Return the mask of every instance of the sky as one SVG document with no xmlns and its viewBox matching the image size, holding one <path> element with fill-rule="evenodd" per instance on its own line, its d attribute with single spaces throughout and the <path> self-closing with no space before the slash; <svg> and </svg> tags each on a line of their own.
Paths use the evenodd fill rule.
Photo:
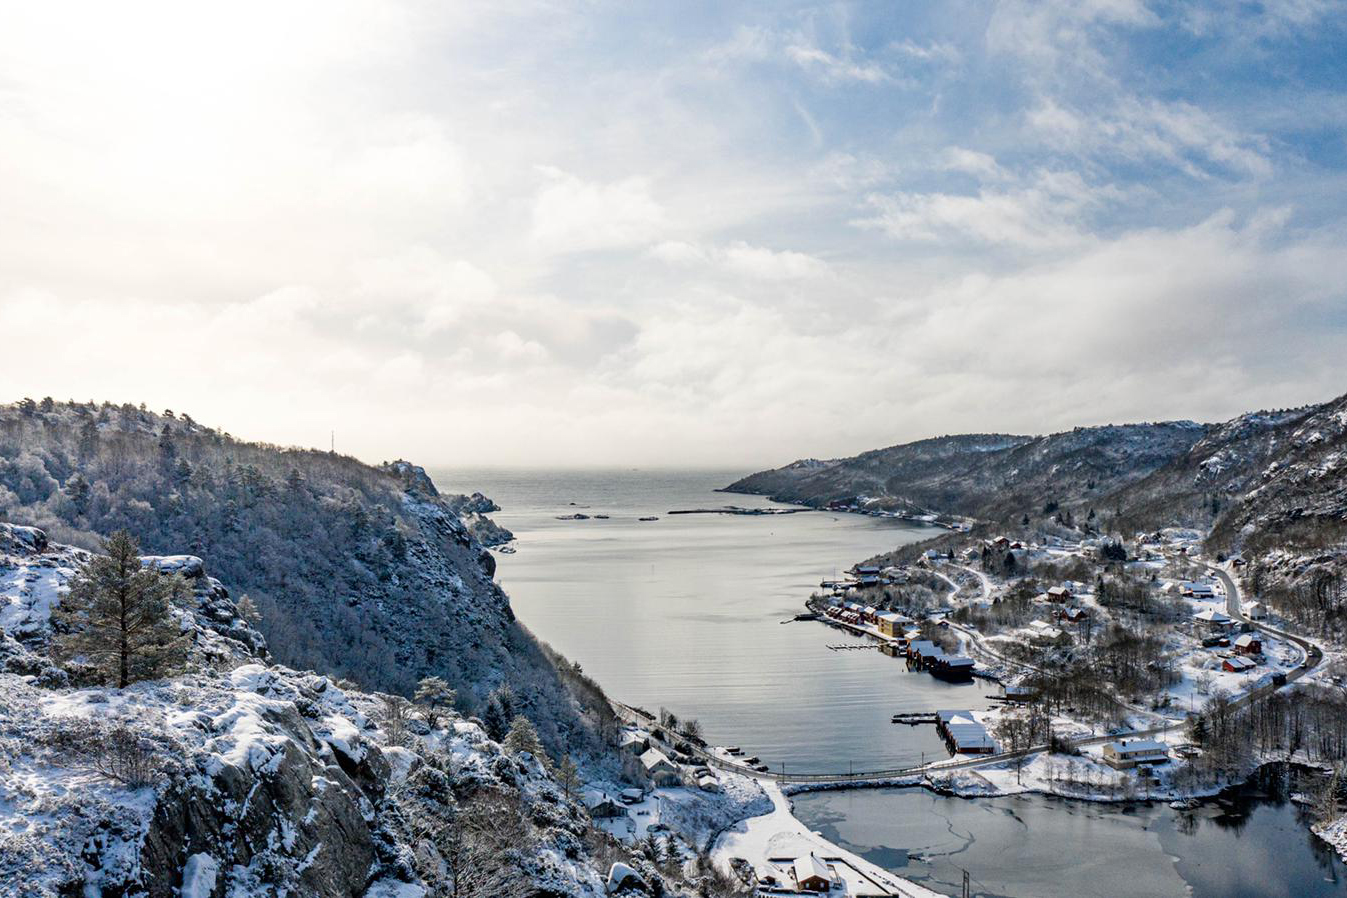
<svg viewBox="0 0 1347 898">
<path fill-rule="evenodd" d="M 255 440 L 341 450 L 373 462 L 402 456 L 429 466 L 772 466 L 960 431 L 1046 433 L 1078 425 L 1176 419 L 1222 420 L 1248 410 L 1320 402 L 1347 392 L 1347 12 L 1332 0 L 1172 4 L 1125 0 L 893 3 L 315 0 L 215 3 L 0 3 L 0 402 L 25 396 L 144 402 Z"/>
</svg>

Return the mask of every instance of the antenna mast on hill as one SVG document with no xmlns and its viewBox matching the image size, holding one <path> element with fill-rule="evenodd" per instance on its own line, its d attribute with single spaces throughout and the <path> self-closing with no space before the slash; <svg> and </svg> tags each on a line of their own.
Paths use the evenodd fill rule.
<svg viewBox="0 0 1347 898">
<path fill-rule="evenodd" d="M 335 430 L 332 430 L 331 432 L 330 453 L 335 454 Z"/>
</svg>

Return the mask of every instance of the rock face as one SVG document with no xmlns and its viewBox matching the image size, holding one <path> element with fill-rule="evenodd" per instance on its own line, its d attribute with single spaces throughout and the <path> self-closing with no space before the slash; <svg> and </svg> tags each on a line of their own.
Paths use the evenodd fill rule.
<svg viewBox="0 0 1347 898">
<path fill-rule="evenodd" d="M 462 873 L 466 881 L 488 868 L 509 888 L 501 894 L 568 896 L 602 895 L 603 881 L 582 848 L 588 820 L 579 806 L 567 799 L 535 758 L 507 753 L 472 722 L 452 713 L 438 715 L 433 724 L 414 711 L 404 727 L 393 727 L 385 698 L 342 688 L 324 676 L 265 665 L 256 653 L 265 647 L 199 559 L 145 558 L 144 563 L 191 576 L 196 589 L 188 606 L 175 610 L 192 639 L 193 671 L 173 679 L 136 683 L 126 689 L 71 689 L 45 652 L 51 639 L 50 612 L 89 553 L 36 540 L 34 533 L 0 525 L 0 610 L 6 662 L 0 685 L 0 892 L 25 898 L 100 894 L 109 898 L 233 898 L 289 895 L 328 898 L 414 898 L 444 891 L 443 860 L 429 833 L 475 812 L 485 832 L 501 818 L 479 796 L 490 795 L 513 811 L 513 853 L 498 869 L 482 861 Z"/>
</svg>

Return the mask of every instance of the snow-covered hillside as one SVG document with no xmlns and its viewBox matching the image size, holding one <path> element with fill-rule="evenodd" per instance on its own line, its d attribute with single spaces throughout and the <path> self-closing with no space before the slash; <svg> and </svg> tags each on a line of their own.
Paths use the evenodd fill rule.
<svg viewBox="0 0 1347 898">
<path fill-rule="evenodd" d="M 244 898 L 285 895 L 360 898 L 412 898 L 446 892 L 447 872 L 457 866 L 461 895 L 603 895 L 607 862 L 590 854 L 597 844 L 584 807 L 569 798 L 538 757 L 508 751 L 487 737 L 479 723 L 449 712 L 433 724 L 415 710 L 395 725 L 385 696 L 357 691 L 324 676 L 266 664 L 263 641 L 197 557 L 145 558 L 166 573 L 181 573 L 193 583 L 192 600 L 172 611 L 192 640 L 187 673 L 120 689 L 80 686 L 51 659 L 52 610 L 89 553 L 49 542 L 41 531 L 3 524 L 0 532 L 0 893 L 27 898 L 90 895 L 166 898 Z M 627 858 L 653 884 L 660 875 L 638 858 Z"/>
<path fill-rule="evenodd" d="M 550 750 L 597 751 L 606 705 L 579 706 L 564 671 L 515 619 L 508 598 L 494 581 L 495 559 L 482 543 L 510 538 L 485 516 L 496 507 L 487 497 L 439 489 L 420 467 L 402 460 L 375 467 L 338 454 L 239 441 L 180 412 L 153 413 L 140 406 L 45 402 L 0 406 L 0 519 L 40 527 L 60 541 L 93 549 L 102 535 L 126 528 L 149 553 L 189 553 L 209 559 L 212 572 L 238 595 L 247 594 L 262 613 L 258 625 L 276 662 L 352 680 L 363 688 L 409 695 L 421 677 L 438 675 L 457 691 L 461 710 L 480 714 L 491 691 L 504 683 L 513 689 Z"/>
</svg>

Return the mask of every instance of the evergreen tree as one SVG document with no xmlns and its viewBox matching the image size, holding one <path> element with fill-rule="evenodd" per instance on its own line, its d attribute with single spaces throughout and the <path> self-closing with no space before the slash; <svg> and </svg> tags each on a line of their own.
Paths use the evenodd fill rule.
<svg viewBox="0 0 1347 898">
<path fill-rule="evenodd" d="M 557 770 L 557 780 L 562 787 L 567 800 L 571 799 L 580 782 L 579 769 L 568 753 L 563 755 Z"/>
<path fill-rule="evenodd" d="M 498 742 L 503 741 L 515 716 L 514 695 L 508 686 L 501 685 L 489 695 L 483 714 L 483 720 L 489 737 Z"/>
<path fill-rule="evenodd" d="M 86 478 L 76 471 L 65 484 L 64 492 L 77 514 L 82 516 L 87 513 L 91 488 Z"/>
<path fill-rule="evenodd" d="M 514 717 L 511 723 L 503 744 L 508 751 L 518 754 L 526 751 L 545 765 L 547 760 L 535 728 L 530 720 L 522 714 Z"/>
<path fill-rule="evenodd" d="M 60 641 L 59 652 L 66 658 L 84 658 L 98 669 L 105 679 L 123 688 L 133 681 L 166 674 L 184 659 L 187 640 L 170 611 L 171 601 L 186 591 L 180 576 L 169 577 L 141 565 L 138 544 L 125 530 L 116 532 L 104 544 L 105 555 L 94 557 L 74 579 L 54 616 L 70 629 Z"/>
<path fill-rule="evenodd" d="M 456 694 L 446 681 L 439 677 L 434 676 L 420 679 L 413 700 L 426 711 L 428 723 L 433 727 L 437 725 L 440 714 L 452 708 L 456 699 Z"/>
<path fill-rule="evenodd" d="M 261 622 L 262 615 L 256 604 L 249 595 L 244 594 L 236 604 L 239 615 L 246 621 L 255 626 Z"/>
</svg>

